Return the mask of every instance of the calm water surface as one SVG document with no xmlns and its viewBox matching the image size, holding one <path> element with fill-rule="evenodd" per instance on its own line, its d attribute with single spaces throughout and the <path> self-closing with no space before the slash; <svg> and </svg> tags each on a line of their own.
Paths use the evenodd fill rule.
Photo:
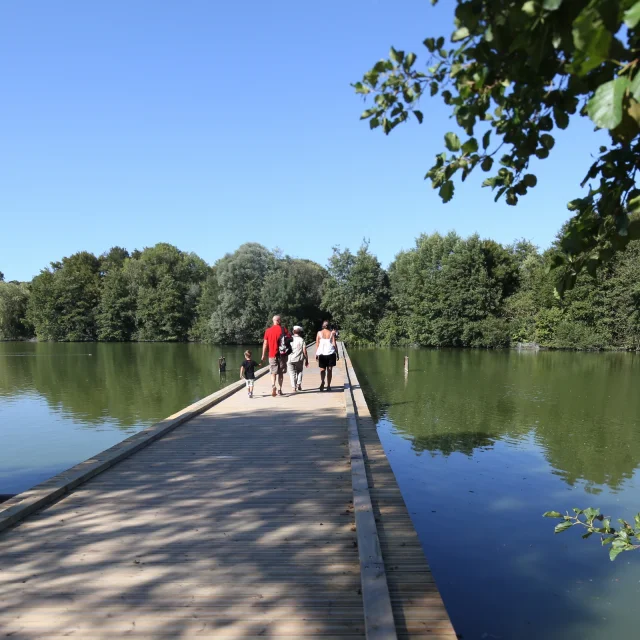
<svg viewBox="0 0 640 640">
<path fill-rule="evenodd" d="M 237 379 L 245 348 L 241 346 L 223 347 L 197 344 L 17 343 L 0 343 L 0 494 L 18 493 L 111 446 L 141 429 L 160 420 Z M 217 362 L 220 355 L 225 355 L 228 367 L 226 376 L 219 375 Z M 260 358 L 258 348 L 253 348 L 254 359 Z"/>
<path fill-rule="evenodd" d="M 541 518 L 542 512 L 598 505 L 609 516 L 630 518 L 640 510 L 639 474 L 640 357 L 630 354 L 608 354 L 409 350 L 410 372 L 403 376 L 403 350 L 389 349 L 349 350 L 381 437 L 457 632 L 466 640 L 491 639 L 515 640 L 640 638 L 640 552 L 627 553 L 610 562 L 598 539 L 582 540 L 576 530 L 553 536 L 555 521 Z"/>
</svg>

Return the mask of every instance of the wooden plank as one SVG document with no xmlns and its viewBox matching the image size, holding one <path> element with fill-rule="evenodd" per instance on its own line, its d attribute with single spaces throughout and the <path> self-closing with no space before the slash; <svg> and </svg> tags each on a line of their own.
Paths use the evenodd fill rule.
<svg viewBox="0 0 640 640">
<path fill-rule="evenodd" d="M 346 373 L 344 384 L 345 403 L 348 423 L 349 443 L 356 527 L 360 565 L 366 636 L 368 640 L 395 640 L 397 636 L 382 554 L 380 547 L 366 473 L 351 390 L 349 365 L 344 346 L 341 342 L 343 363 Z"/>
<path fill-rule="evenodd" d="M 377 525 L 378 538 L 382 552 L 398 638 L 441 640 L 453 640 L 457 638 L 426 560 L 394 475 L 382 446 L 348 354 L 345 349 L 344 358 L 350 378 L 360 440 L 373 509 Z"/>
</svg>

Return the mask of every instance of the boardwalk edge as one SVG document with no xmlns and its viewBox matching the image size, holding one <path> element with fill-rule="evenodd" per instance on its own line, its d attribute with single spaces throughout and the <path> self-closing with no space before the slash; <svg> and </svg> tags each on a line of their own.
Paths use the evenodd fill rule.
<svg viewBox="0 0 640 640">
<path fill-rule="evenodd" d="M 348 425 L 348 438 L 351 467 L 356 529 L 360 564 L 362 596 L 365 620 L 365 631 L 367 640 L 396 640 L 397 636 L 391 601 L 382 554 L 380 546 L 367 478 L 363 452 L 359 434 L 353 389 L 353 384 L 358 385 L 357 377 L 353 368 L 344 343 L 340 343 L 345 373 L 344 392 Z"/>
<path fill-rule="evenodd" d="M 239 380 L 175 413 L 167 418 L 144 429 L 104 451 L 43 482 L 28 490 L 15 496 L 0 505 L 0 532 L 13 526 L 35 512 L 51 504 L 82 484 L 157 440 L 194 417 L 204 412 L 246 386 L 244 380 Z M 256 379 L 268 373 L 270 367 L 266 366 L 256 372 Z"/>
</svg>

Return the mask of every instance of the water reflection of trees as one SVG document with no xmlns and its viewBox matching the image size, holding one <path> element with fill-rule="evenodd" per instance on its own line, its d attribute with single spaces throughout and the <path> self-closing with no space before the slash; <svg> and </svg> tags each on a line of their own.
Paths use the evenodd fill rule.
<svg viewBox="0 0 640 640">
<path fill-rule="evenodd" d="M 35 392 L 44 398 L 52 409 L 67 414 L 76 421 L 94 427 L 109 422 L 123 428 L 159 420 L 219 388 L 221 383 L 216 362 L 221 353 L 219 346 L 196 344 L 106 343 L 83 344 L 24 343 L 0 343 L 2 363 L 0 367 L 0 398 Z M 225 346 L 224 351 L 230 368 L 239 368 L 244 348 L 240 346 Z M 234 378 L 230 378 L 222 383 L 227 384 Z"/>
<path fill-rule="evenodd" d="M 400 432 L 411 438 L 413 448 L 448 455 L 456 451 L 471 456 L 476 449 L 493 446 L 496 441 L 523 439 L 532 436 L 558 474 L 569 484 L 584 480 L 596 492 L 598 484 L 617 488 L 640 464 L 640 441 L 635 431 L 640 409 L 640 395 L 636 391 L 640 373 L 640 358 L 632 354 L 620 353 L 593 354 L 556 352 L 527 353 L 448 350 L 410 350 L 410 372 L 406 380 L 402 371 L 403 351 L 395 349 L 357 350 L 353 354 L 360 379 L 376 419 L 388 418 Z"/>
</svg>

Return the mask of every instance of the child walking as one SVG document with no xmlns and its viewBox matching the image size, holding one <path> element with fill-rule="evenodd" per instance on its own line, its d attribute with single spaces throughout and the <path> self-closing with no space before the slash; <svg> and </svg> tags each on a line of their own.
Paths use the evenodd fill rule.
<svg viewBox="0 0 640 640">
<path fill-rule="evenodd" d="M 302 337 L 302 328 L 296 325 L 293 329 L 293 339 L 291 345 L 292 351 L 288 358 L 288 368 L 292 389 L 294 393 L 302 390 L 303 365 L 308 367 L 308 356 L 304 340 Z"/>
<path fill-rule="evenodd" d="M 253 393 L 255 381 L 255 369 L 258 363 L 252 360 L 252 354 L 250 350 L 246 350 L 244 354 L 245 358 L 240 369 L 240 377 L 246 380 L 246 386 L 249 398 L 253 398 Z"/>
</svg>

